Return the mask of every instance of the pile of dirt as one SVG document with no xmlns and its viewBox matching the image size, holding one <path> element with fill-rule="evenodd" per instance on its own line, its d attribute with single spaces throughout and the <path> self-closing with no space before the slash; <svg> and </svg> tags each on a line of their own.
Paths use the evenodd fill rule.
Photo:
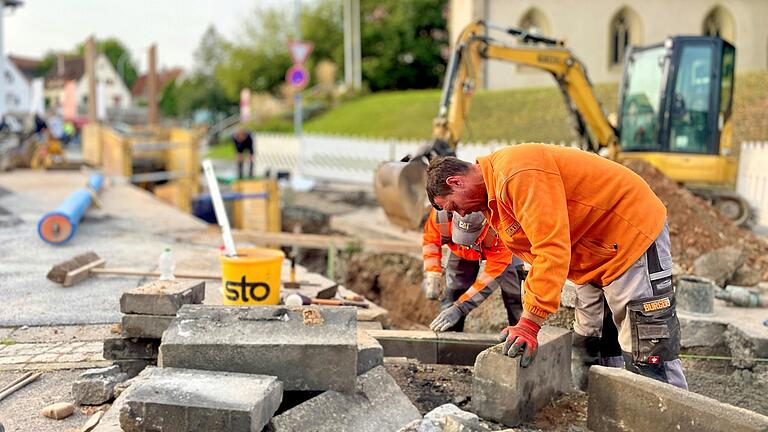
<svg viewBox="0 0 768 432">
<path fill-rule="evenodd" d="M 363 252 L 352 254 L 346 264 L 345 278 L 342 285 L 364 296 L 389 311 L 391 321 L 396 328 L 408 330 L 425 329 L 439 311 L 437 302 L 426 300 L 421 288 L 422 274 L 422 261 L 413 257 L 396 254 L 387 254 Z"/>
<path fill-rule="evenodd" d="M 638 174 L 646 181 L 667 207 L 673 260 L 686 273 L 692 273 L 694 261 L 703 254 L 730 246 L 735 246 L 741 249 L 745 259 L 744 265 L 754 269 L 766 268 L 765 265 L 768 261 L 768 244 L 750 231 L 739 227 L 723 216 L 708 203 L 694 195 L 688 190 L 668 178 L 656 168 L 644 161 L 633 160 L 625 162 L 626 166 Z M 768 280 L 768 272 L 759 275 L 761 280 Z"/>
</svg>

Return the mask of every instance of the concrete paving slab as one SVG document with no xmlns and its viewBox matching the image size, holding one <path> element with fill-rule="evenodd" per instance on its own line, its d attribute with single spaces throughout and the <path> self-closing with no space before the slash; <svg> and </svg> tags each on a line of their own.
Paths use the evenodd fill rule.
<svg viewBox="0 0 768 432">
<path fill-rule="evenodd" d="M 294 307 L 272 306 L 244 307 L 193 305 L 184 305 L 163 337 L 158 364 L 164 367 L 227 371 L 277 376 L 284 384 L 285 390 L 329 390 L 351 391 L 354 387 L 357 367 L 357 353 L 355 307 L 314 306 Z"/>
<path fill-rule="evenodd" d="M 714 432 L 719 431 L 768 431 L 768 417 L 740 408 L 648 378 L 620 369 L 594 366 L 590 368 L 589 385 L 589 395 L 587 425 L 593 432 L 624 431 L 659 431 L 690 430 Z"/>
<path fill-rule="evenodd" d="M 274 432 L 289 432 L 301 430 L 319 432 L 353 431 L 360 432 L 395 432 L 412 421 L 421 418 L 417 408 L 413 405 L 394 380 L 386 371 L 383 366 L 379 366 L 358 377 L 354 393 L 342 393 L 334 391 L 328 391 L 273 418 L 268 430 Z"/>
<path fill-rule="evenodd" d="M 374 367 L 383 365 L 383 349 L 381 345 L 376 339 L 372 337 L 363 329 L 357 329 L 357 374 L 359 375 L 366 372 Z"/>
<path fill-rule="evenodd" d="M 561 394 L 571 390 L 571 333 L 565 329 L 548 326 L 543 326 L 538 336 L 539 344 L 535 361 L 526 368 L 521 368 L 519 364 L 520 358 L 511 358 L 501 353 L 502 343 L 482 352 L 477 358 L 474 371 L 472 404 L 476 414 L 485 419 L 502 423 L 509 426 L 516 426 L 534 416 L 536 412 Z"/>
<path fill-rule="evenodd" d="M 122 316 L 122 336 L 129 338 L 139 338 L 160 339 L 175 317 L 171 316 L 149 315 L 141 315 L 127 314 Z"/>
<path fill-rule="evenodd" d="M 125 314 L 160 315 L 175 316 L 179 308 L 185 304 L 199 304 L 203 302 L 205 295 L 205 281 L 193 280 L 184 280 L 162 281 L 157 280 L 130 290 L 124 293 L 120 300 L 120 311 Z"/>
<path fill-rule="evenodd" d="M 220 430 L 261 431 L 278 408 L 282 399 L 282 383 L 272 376 L 254 375 L 235 373 L 152 367 L 142 372 L 137 379 L 124 393 L 124 404 L 120 412 L 120 425 L 126 432 L 152 430 L 175 431 Z"/>
<path fill-rule="evenodd" d="M 380 342 L 384 350 L 384 355 L 388 357 L 405 357 L 417 359 L 421 362 L 427 364 L 440 364 L 473 365 L 478 354 L 489 347 L 497 343 L 496 335 L 492 335 L 477 333 L 435 332 L 428 330 L 420 331 L 398 330 L 376 330 L 372 329 L 367 332 Z"/>
</svg>

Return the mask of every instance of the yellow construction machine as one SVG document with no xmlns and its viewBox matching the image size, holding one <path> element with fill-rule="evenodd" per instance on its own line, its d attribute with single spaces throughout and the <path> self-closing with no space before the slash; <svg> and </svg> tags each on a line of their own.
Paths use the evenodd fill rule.
<svg viewBox="0 0 768 432">
<path fill-rule="evenodd" d="M 425 170 L 429 160 L 435 157 L 455 154 L 472 98 L 479 84 L 480 65 L 484 59 L 508 61 L 550 72 L 561 90 L 583 149 L 598 152 L 615 160 L 642 159 L 654 165 L 670 178 L 689 187 L 696 194 L 708 200 L 727 216 L 740 224 L 748 220 L 751 212 L 748 204 L 734 192 L 737 169 L 737 149 L 731 143 L 732 128 L 731 117 L 735 56 L 734 46 L 720 38 L 699 36 L 677 36 L 648 47 L 631 47 L 627 54 L 620 91 L 617 126 L 610 123 L 595 95 L 585 67 L 562 41 L 531 34 L 519 29 L 500 27 L 480 21 L 467 26 L 460 35 L 448 66 L 438 113 L 433 123 L 433 140 L 400 161 L 384 163 L 377 170 L 374 181 L 377 198 L 391 221 L 403 227 L 413 229 L 421 224 L 428 211 L 425 189 Z M 520 45 L 509 46 L 490 37 L 491 30 L 518 38 Z"/>
</svg>

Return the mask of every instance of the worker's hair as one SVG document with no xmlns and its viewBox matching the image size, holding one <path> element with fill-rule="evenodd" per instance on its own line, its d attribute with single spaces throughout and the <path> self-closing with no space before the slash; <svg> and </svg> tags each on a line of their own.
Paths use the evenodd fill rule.
<svg viewBox="0 0 768 432">
<path fill-rule="evenodd" d="M 436 197 L 443 197 L 451 193 L 452 189 L 446 182 L 447 178 L 452 176 L 463 175 L 469 172 L 472 164 L 451 156 L 437 158 L 432 160 L 427 169 L 427 174 L 426 189 L 429 200 L 433 207 L 437 209 L 441 209 L 434 201 Z"/>
</svg>

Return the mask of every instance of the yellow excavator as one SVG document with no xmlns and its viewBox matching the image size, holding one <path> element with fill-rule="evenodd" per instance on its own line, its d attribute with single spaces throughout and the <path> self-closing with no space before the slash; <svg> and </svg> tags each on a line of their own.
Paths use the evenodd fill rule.
<svg viewBox="0 0 768 432">
<path fill-rule="evenodd" d="M 376 170 L 374 182 L 377 197 L 391 222 L 412 230 L 420 226 L 429 210 L 425 190 L 425 170 L 431 158 L 455 154 L 472 98 L 479 84 L 480 66 L 485 59 L 508 61 L 549 72 L 557 82 L 584 150 L 599 152 L 614 160 L 643 159 L 655 166 L 670 178 L 688 187 L 738 224 L 746 223 L 751 215 L 749 204 L 734 192 L 738 160 L 737 148 L 732 145 L 731 109 L 734 77 L 735 47 L 721 38 L 701 36 L 674 36 L 661 43 L 645 47 L 631 47 L 626 56 L 616 126 L 609 121 L 595 95 L 585 67 L 561 40 L 535 35 L 519 29 L 502 27 L 480 21 L 467 26 L 461 33 L 448 66 L 438 113 L 433 123 L 433 140 L 400 161 L 384 163 Z M 519 39 L 520 45 L 508 46 L 489 36 L 493 30 Z"/>
</svg>

